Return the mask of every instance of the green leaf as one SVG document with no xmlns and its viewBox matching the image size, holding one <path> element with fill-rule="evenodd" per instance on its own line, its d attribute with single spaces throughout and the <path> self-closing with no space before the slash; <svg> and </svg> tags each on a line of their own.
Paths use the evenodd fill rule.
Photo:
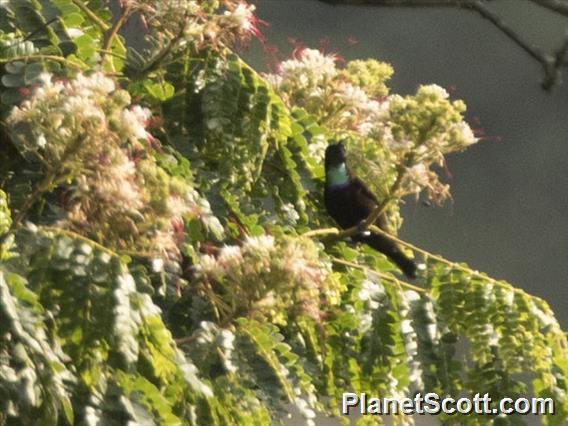
<svg viewBox="0 0 568 426">
<path fill-rule="evenodd" d="M 152 98 L 153 98 L 157 101 L 162 102 L 167 100 L 171 98 L 174 94 L 175 90 L 174 86 L 167 82 L 158 82 L 144 81 L 144 87 Z"/>
<path fill-rule="evenodd" d="M 19 74 L 6 74 L 2 76 L 1 81 L 4 86 L 8 88 L 17 88 L 25 86 L 25 81 L 23 76 Z"/>
<path fill-rule="evenodd" d="M 25 69 L 24 79 L 26 85 L 30 85 L 39 82 L 39 78 L 41 74 L 45 72 L 44 67 L 42 63 L 37 62 L 27 65 Z"/>
</svg>

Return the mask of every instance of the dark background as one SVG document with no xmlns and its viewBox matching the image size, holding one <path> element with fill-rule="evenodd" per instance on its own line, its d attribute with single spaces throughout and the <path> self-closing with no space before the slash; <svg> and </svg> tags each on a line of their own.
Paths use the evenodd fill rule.
<svg viewBox="0 0 568 426">
<path fill-rule="evenodd" d="M 474 12 L 449 8 L 404 8 L 357 6 L 332 6 L 313 0 L 258 0 L 257 16 L 270 24 L 262 29 L 269 42 L 278 47 L 285 58 L 291 51 L 290 36 L 310 47 L 319 47 L 321 39 L 328 39 L 327 51 L 336 52 L 347 60 L 373 58 L 391 63 L 396 71 L 390 85 L 393 93 L 412 94 L 420 84 L 436 83 L 450 90 L 453 98 L 462 98 L 468 106 L 467 118 L 474 128 L 480 128 L 490 137 L 463 153 L 449 156 L 448 164 L 453 176 L 450 182 L 454 200 L 443 207 L 425 207 L 409 198 L 404 209 L 405 222 L 399 234 L 406 240 L 454 261 L 466 262 L 473 268 L 509 282 L 547 300 L 551 305 L 563 327 L 568 329 L 568 261 L 568 87 L 558 86 L 549 94 L 540 87 L 543 74 L 541 66 L 488 22 Z M 568 20 L 522 0 L 491 2 L 492 9 L 499 12 L 518 32 L 546 50 L 554 50 L 560 45 L 568 25 Z M 256 69 L 265 70 L 267 60 L 257 42 L 244 55 Z M 349 37 L 359 41 L 350 46 Z"/>
</svg>

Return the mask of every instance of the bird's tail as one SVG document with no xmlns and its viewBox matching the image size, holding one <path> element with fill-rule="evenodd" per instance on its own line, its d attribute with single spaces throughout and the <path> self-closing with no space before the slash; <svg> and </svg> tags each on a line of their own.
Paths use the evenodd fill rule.
<svg viewBox="0 0 568 426">
<path fill-rule="evenodd" d="M 373 234 L 366 236 L 358 236 L 354 238 L 357 241 L 364 242 L 376 250 L 384 254 L 400 268 L 408 278 L 416 278 L 417 272 L 417 266 L 415 262 L 406 255 L 404 253 L 394 242 L 381 235 Z"/>
</svg>

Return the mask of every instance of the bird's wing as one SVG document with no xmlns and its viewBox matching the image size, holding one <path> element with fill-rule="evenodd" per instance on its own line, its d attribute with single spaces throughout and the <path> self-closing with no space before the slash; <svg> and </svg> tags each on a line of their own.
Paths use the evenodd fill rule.
<svg viewBox="0 0 568 426">
<path fill-rule="evenodd" d="M 358 199 L 363 199 L 369 212 L 369 214 L 380 204 L 377 198 L 358 177 L 352 177 L 351 183 L 355 191 L 356 191 L 362 196 Z M 386 218 L 384 214 L 380 215 L 374 223 L 382 229 L 387 229 L 387 223 Z"/>
<path fill-rule="evenodd" d="M 352 184 L 354 189 L 367 199 L 374 204 L 379 204 L 379 203 L 376 197 L 366 186 L 358 177 L 354 177 L 356 178 L 352 178 L 351 183 Z"/>
</svg>

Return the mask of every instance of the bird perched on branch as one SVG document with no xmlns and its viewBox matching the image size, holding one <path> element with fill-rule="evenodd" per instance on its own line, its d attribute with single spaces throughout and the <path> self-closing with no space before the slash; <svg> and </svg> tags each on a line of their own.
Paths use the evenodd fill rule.
<svg viewBox="0 0 568 426">
<path fill-rule="evenodd" d="M 325 170 L 326 178 L 324 196 L 325 205 L 328 212 L 341 228 L 345 229 L 361 225 L 377 207 L 379 203 L 375 196 L 358 177 L 354 176 L 346 163 L 345 150 L 343 144 L 340 142 L 327 147 L 325 155 Z M 355 241 L 364 243 L 384 254 L 392 261 L 410 278 L 415 278 L 417 267 L 414 261 L 404 254 L 397 244 L 383 235 L 373 234 L 362 232 L 351 238 Z M 373 224 L 384 230 L 387 230 L 385 217 L 383 213 Z"/>
</svg>

